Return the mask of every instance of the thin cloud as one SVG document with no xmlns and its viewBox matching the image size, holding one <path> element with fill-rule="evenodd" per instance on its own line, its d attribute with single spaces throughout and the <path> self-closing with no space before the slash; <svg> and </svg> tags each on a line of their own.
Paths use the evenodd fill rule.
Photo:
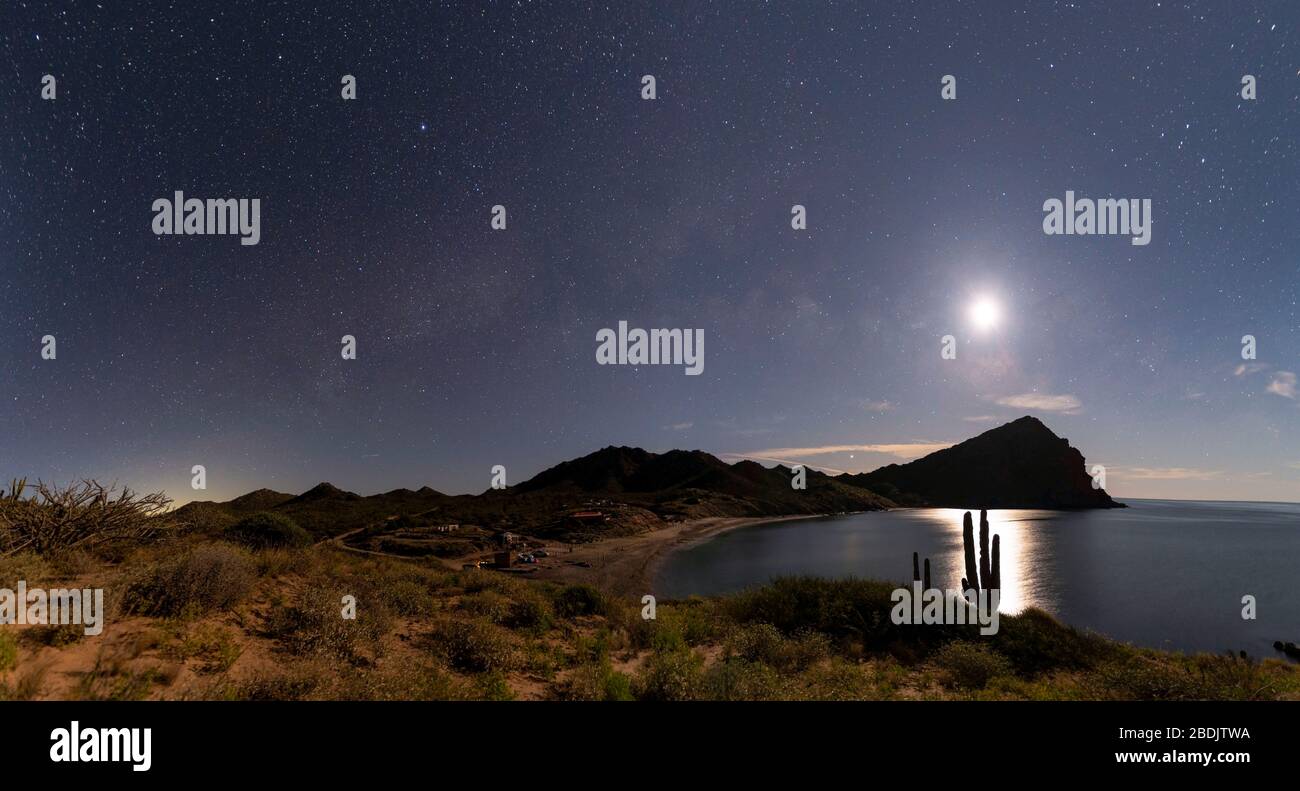
<svg viewBox="0 0 1300 791">
<path fill-rule="evenodd" d="M 1274 374 L 1274 378 L 1266 388 L 1267 392 L 1290 399 L 1296 399 L 1297 377 L 1295 373 L 1287 371 L 1279 371 Z"/>
<path fill-rule="evenodd" d="M 725 455 L 737 458 L 749 458 L 757 460 L 775 460 L 842 453 L 876 453 L 888 455 L 903 459 L 914 459 L 952 446 L 952 442 L 916 442 L 910 443 L 846 445 L 834 445 L 803 447 L 772 448 L 740 453 L 731 453 Z"/>
<path fill-rule="evenodd" d="M 1248 363 L 1243 363 L 1238 365 L 1234 372 L 1235 376 L 1240 377 L 1247 374 L 1251 374 L 1261 372 L 1269 369 L 1270 365 L 1263 363 L 1252 362 Z"/>
<path fill-rule="evenodd" d="M 1118 478 L 1144 480 L 1207 480 L 1221 478 L 1225 472 L 1218 470 L 1203 470 L 1194 468 L 1174 467 L 1157 468 L 1145 467 L 1128 467 L 1124 468 L 1112 468 L 1111 473 Z"/>
<path fill-rule="evenodd" d="M 863 402 L 863 408 L 868 411 L 875 412 L 886 412 L 894 410 L 895 406 L 892 402 L 885 400 L 878 401 L 867 401 Z"/>
<path fill-rule="evenodd" d="M 664 427 L 664 430 L 677 431 L 683 431 L 692 428 L 694 424 L 693 422 L 682 422 L 668 425 Z"/>
<path fill-rule="evenodd" d="M 993 422 L 999 420 L 998 417 L 990 415 L 982 415 L 978 416 L 969 416 L 961 418 L 965 421 L 981 423 L 988 422 Z"/>
<path fill-rule="evenodd" d="M 1050 412 L 1074 413 L 1081 409 L 1082 405 L 1079 399 L 1073 395 L 1065 394 L 1058 395 L 1037 393 L 1027 393 L 997 398 L 995 401 L 998 405 L 1020 409 L 1038 410 Z"/>
</svg>

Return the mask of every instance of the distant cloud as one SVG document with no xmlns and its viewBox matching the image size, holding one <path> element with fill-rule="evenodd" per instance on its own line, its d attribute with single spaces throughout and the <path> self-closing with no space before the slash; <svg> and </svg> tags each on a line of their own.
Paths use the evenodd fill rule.
<svg viewBox="0 0 1300 791">
<path fill-rule="evenodd" d="M 682 422 L 668 425 L 664 427 L 664 430 L 681 431 L 692 428 L 694 424 L 693 422 Z"/>
<path fill-rule="evenodd" d="M 1118 478 L 1127 479 L 1152 480 L 1203 480 L 1216 479 L 1223 476 L 1223 471 L 1176 467 L 1159 468 L 1139 467 L 1117 467 L 1110 470 L 1111 474 Z"/>
<path fill-rule="evenodd" d="M 1290 399 L 1295 399 L 1297 396 L 1296 388 L 1297 384 L 1297 377 L 1295 373 L 1287 371 L 1278 371 L 1274 374 L 1273 379 L 1266 388 L 1267 392 Z"/>
<path fill-rule="evenodd" d="M 1256 373 L 1268 370 L 1270 366 L 1268 364 L 1256 362 L 1251 362 L 1238 365 L 1234 372 L 1235 376 L 1240 377 L 1244 375 Z"/>
<path fill-rule="evenodd" d="M 979 416 L 969 416 L 961 418 L 965 421 L 981 423 L 988 422 L 993 422 L 1001 419 L 992 415 L 981 415 Z"/>
<path fill-rule="evenodd" d="M 876 453 L 888 455 L 907 460 L 914 459 L 951 446 L 951 442 L 916 442 L 912 443 L 845 445 L 773 448 L 740 453 L 723 454 L 728 458 L 745 458 L 763 461 L 771 461 L 789 464 L 787 459 L 841 453 Z"/>
<path fill-rule="evenodd" d="M 1037 393 L 1026 393 L 1018 395 L 1008 396 L 995 399 L 995 403 L 1003 406 L 1021 409 L 1038 410 L 1050 412 L 1075 413 L 1083 406 L 1078 398 L 1069 394 L 1056 395 Z"/>
<path fill-rule="evenodd" d="M 872 412 L 883 412 L 892 411 L 896 405 L 889 401 L 885 400 L 879 401 L 867 401 L 863 402 L 863 408 Z"/>
</svg>

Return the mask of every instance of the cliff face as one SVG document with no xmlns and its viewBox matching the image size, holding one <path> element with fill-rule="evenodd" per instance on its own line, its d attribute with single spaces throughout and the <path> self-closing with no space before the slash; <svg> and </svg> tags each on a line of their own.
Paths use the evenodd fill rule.
<svg viewBox="0 0 1300 791">
<path fill-rule="evenodd" d="M 1067 509 L 1123 507 L 1101 489 L 1094 489 L 1081 453 L 1035 418 L 1027 416 L 904 465 L 889 465 L 869 473 L 840 477 L 843 482 L 864 487 L 902 503 L 957 508 L 1030 508 Z"/>
</svg>

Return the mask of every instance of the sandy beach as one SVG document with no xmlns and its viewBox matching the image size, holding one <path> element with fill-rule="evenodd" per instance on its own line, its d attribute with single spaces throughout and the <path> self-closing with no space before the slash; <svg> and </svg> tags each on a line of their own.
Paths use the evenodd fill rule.
<svg viewBox="0 0 1300 791">
<path fill-rule="evenodd" d="M 797 515 L 795 516 L 744 518 L 707 518 L 670 525 L 641 535 L 615 538 L 584 545 L 561 545 L 553 547 L 554 555 L 530 578 L 572 583 L 587 583 L 611 593 L 638 597 L 654 593 L 653 583 L 660 565 L 673 552 L 727 531 L 760 524 L 814 518 L 822 515 Z"/>
</svg>

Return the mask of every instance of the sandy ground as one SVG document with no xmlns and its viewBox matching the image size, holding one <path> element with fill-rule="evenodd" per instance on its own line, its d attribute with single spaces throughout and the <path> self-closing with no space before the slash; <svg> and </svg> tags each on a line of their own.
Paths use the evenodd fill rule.
<svg viewBox="0 0 1300 791">
<path fill-rule="evenodd" d="M 653 583 L 659 567 L 671 553 L 726 531 L 759 524 L 812 518 L 816 515 L 751 518 L 708 518 L 671 525 L 640 535 L 608 539 L 590 544 L 571 545 L 553 544 L 547 549 L 552 553 L 529 578 L 571 583 L 588 583 L 611 593 L 638 597 L 653 592 Z"/>
</svg>

